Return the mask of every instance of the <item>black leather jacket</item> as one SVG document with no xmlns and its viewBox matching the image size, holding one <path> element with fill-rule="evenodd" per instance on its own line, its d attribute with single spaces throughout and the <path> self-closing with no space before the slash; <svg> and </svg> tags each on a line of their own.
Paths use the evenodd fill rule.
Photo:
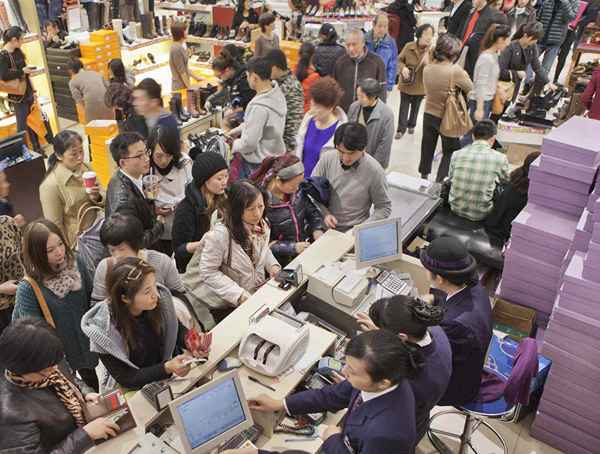
<svg viewBox="0 0 600 454">
<path fill-rule="evenodd" d="M 118 171 L 110 180 L 106 194 L 105 211 L 106 219 L 112 214 L 117 212 L 126 215 L 130 215 L 140 220 L 144 229 L 144 234 L 143 243 L 145 248 L 149 248 L 159 240 L 164 228 L 163 224 L 157 221 L 154 211 L 154 207 L 152 203 L 147 200 L 142 193 L 131 180 L 122 171 Z"/>
<path fill-rule="evenodd" d="M 286 264 L 297 255 L 295 248 L 295 243 L 312 239 L 312 233 L 316 230 L 326 230 L 321 213 L 305 194 L 301 190 L 292 196 L 291 200 L 284 202 L 270 194 L 269 206 L 267 214 L 271 229 L 271 249 L 274 254 L 280 263 Z"/>
<path fill-rule="evenodd" d="M 34 389 L 27 389 L 16 386 L 6 380 L 2 372 L 0 378 L 0 454 L 81 454 L 95 445 L 92 440 L 82 428 L 77 428 L 72 416 L 50 388 Z M 79 387 L 84 395 L 92 391 L 72 376 L 66 368 L 60 367 L 68 379 Z"/>
<path fill-rule="evenodd" d="M 332 76 L 334 67 L 336 62 L 339 57 L 345 54 L 345 49 L 341 44 L 335 43 L 331 44 L 322 43 L 318 45 L 317 44 L 313 58 L 313 63 L 317 71 L 321 77 Z"/>
</svg>

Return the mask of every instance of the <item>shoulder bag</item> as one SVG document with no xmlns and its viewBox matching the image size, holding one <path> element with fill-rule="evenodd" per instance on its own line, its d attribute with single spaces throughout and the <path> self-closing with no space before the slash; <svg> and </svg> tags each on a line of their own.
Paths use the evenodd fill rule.
<svg viewBox="0 0 600 454">
<path fill-rule="evenodd" d="M 513 98 L 515 87 L 515 83 L 511 81 L 498 81 L 496 93 L 492 103 L 492 113 L 498 115 L 503 113 L 505 104 Z"/>
<path fill-rule="evenodd" d="M 52 328 L 57 329 L 53 318 L 48 306 L 39 286 L 36 281 L 36 280 L 29 276 L 25 276 L 23 279 L 30 284 L 33 290 L 45 320 Z"/>
<path fill-rule="evenodd" d="M 461 137 L 471 130 L 473 126 L 468 110 L 466 102 L 463 93 L 454 85 L 454 72 L 455 68 L 453 64 L 451 68 L 450 83 L 447 99 L 446 97 L 445 107 L 440 126 L 440 132 L 443 136 L 456 138 Z"/>
<path fill-rule="evenodd" d="M 27 83 L 26 78 L 17 78 L 19 79 L 7 80 L 9 81 L 0 80 L 0 91 L 10 94 L 19 96 L 23 96 L 25 94 L 27 87 Z M 16 66 L 13 55 L 9 52 L 5 52 L 8 54 L 11 64 L 11 69 L 16 70 Z"/>
</svg>

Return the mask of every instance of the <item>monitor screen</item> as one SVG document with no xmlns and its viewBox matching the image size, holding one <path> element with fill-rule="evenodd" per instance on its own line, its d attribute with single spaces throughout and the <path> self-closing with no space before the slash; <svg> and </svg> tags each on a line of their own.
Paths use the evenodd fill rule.
<svg viewBox="0 0 600 454">
<path fill-rule="evenodd" d="M 357 233 L 360 244 L 360 255 L 358 258 L 361 262 L 365 262 L 382 259 L 388 257 L 398 256 L 400 250 L 398 229 L 399 223 L 393 222 L 364 227 L 359 229 Z"/>
<path fill-rule="evenodd" d="M 192 449 L 196 449 L 237 426 L 245 421 L 244 408 L 233 377 L 224 381 L 178 406 L 177 409 L 185 431 L 186 436 Z"/>
</svg>

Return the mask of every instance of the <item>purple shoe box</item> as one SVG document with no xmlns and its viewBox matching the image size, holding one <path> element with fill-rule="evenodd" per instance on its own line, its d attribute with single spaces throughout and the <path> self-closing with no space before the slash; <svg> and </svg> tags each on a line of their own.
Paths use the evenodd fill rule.
<svg viewBox="0 0 600 454">
<path fill-rule="evenodd" d="M 545 197 L 538 194 L 532 193 L 530 190 L 528 198 L 529 202 L 559 211 L 575 217 L 579 218 L 583 210 L 584 206 L 579 206 L 557 200 L 553 199 L 549 197 Z"/>
<path fill-rule="evenodd" d="M 506 284 L 503 279 L 498 287 L 496 292 L 499 297 L 518 304 L 526 306 L 546 315 L 546 318 L 550 312 L 551 313 L 553 306 L 553 301 L 546 298 L 541 298 L 525 293 L 518 289 L 513 289 L 510 284 Z M 535 321 L 540 320 L 539 313 Z"/>
<path fill-rule="evenodd" d="M 583 252 L 587 252 L 589 243 L 591 239 L 592 235 L 588 232 L 578 229 L 576 232 L 573 243 L 573 249 L 579 251 Z"/>
<path fill-rule="evenodd" d="M 569 373 L 562 375 L 556 374 L 553 364 L 549 376 L 544 386 L 544 392 L 542 401 L 549 400 L 558 405 L 568 407 L 581 416 L 598 418 L 598 422 L 600 425 L 600 409 L 596 404 L 600 394 L 597 386 L 590 388 L 574 384 L 572 377 Z"/>
<path fill-rule="evenodd" d="M 522 276 L 526 276 L 528 271 L 541 275 L 554 280 L 555 282 L 560 276 L 560 268 L 562 264 L 562 260 L 555 264 L 538 260 L 534 257 L 525 255 L 518 252 L 516 248 L 511 248 L 505 253 L 504 270 L 505 270 L 515 267 L 523 271 Z M 534 281 L 537 279 L 532 275 L 530 279 Z"/>
<path fill-rule="evenodd" d="M 597 453 L 597 449 L 600 444 L 600 439 L 577 428 L 566 423 L 564 419 L 559 416 L 555 417 L 542 412 L 538 411 L 530 432 L 532 436 L 537 437 L 537 427 L 554 435 L 564 439 L 559 448 L 567 454 L 580 454 Z M 574 447 L 565 449 L 565 446 L 569 446 L 565 442 L 571 443 Z"/>
<path fill-rule="evenodd" d="M 563 279 L 564 291 L 565 293 L 574 295 L 585 300 L 594 301 L 598 300 L 600 293 L 600 284 L 583 278 L 583 273 L 585 254 L 577 251 L 573 256 L 567 268 Z"/>
<path fill-rule="evenodd" d="M 596 172 L 596 167 L 578 164 L 569 161 L 544 154 L 541 154 L 540 169 L 548 173 L 560 175 L 567 178 L 591 185 L 593 183 Z"/>
<path fill-rule="evenodd" d="M 595 191 L 588 196 L 587 209 L 592 213 L 595 211 L 596 203 L 600 198 L 600 193 Z"/>
<path fill-rule="evenodd" d="M 598 358 L 598 349 L 593 347 L 598 343 L 596 339 L 594 342 L 586 342 L 586 340 L 581 340 L 581 335 L 577 336 L 574 330 L 559 323 L 557 323 L 551 318 L 548 328 L 545 339 L 546 342 L 556 346 L 586 361 L 593 362 Z M 556 308 L 552 316 L 553 317 L 556 311 Z"/>
<path fill-rule="evenodd" d="M 578 386 L 591 391 L 597 392 L 598 388 L 598 384 L 597 380 L 590 379 L 568 368 L 561 364 L 553 364 L 551 371 L 555 378 L 559 378 L 568 383 L 572 383 Z M 561 394 L 565 392 L 565 389 L 557 389 Z M 594 400 L 591 404 L 595 407 L 597 402 Z"/>
<path fill-rule="evenodd" d="M 568 121 L 554 129 L 544 137 L 542 145 L 542 154 L 551 156 L 584 165 L 595 166 L 600 163 L 600 142 L 597 137 L 600 137 L 600 125 L 595 120 L 587 119 L 583 117 L 573 117 Z"/>
<path fill-rule="evenodd" d="M 545 301 L 544 307 L 552 308 L 558 289 L 556 281 L 550 284 L 547 281 L 543 282 L 537 282 L 525 280 L 522 273 L 520 274 L 516 272 L 514 274 L 504 268 L 503 277 L 505 287 L 522 292 L 526 295 L 530 295 Z M 539 308 L 540 310 L 544 310 L 543 308 Z"/>
<path fill-rule="evenodd" d="M 590 241 L 588 246 L 588 250 L 585 261 L 586 266 L 600 267 L 600 244 L 594 241 Z"/>
<path fill-rule="evenodd" d="M 583 208 L 587 206 L 588 198 L 589 198 L 587 193 L 584 194 L 576 192 L 564 187 L 560 187 L 536 181 L 532 181 L 529 187 L 529 196 L 536 195 L 546 198 L 556 200 L 571 205 Z"/>
<path fill-rule="evenodd" d="M 542 427 L 534 421 L 529 434 L 534 438 L 558 449 L 565 454 L 598 454 L 581 447 L 575 443 L 570 441 L 559 435 Z"/>
<path fill-rule="evenodd" d="M 587 434 L 592 435 L 600 433 L 600 418 L 597 419 L 586 414 L 579 414 L 572 405 L 578 401 L 573 399 L 566 405 L 559 405 L 549 400 L 544 398 L 539 405 L 538 409 L 541 413 L 553 415 L 564 421 L 568 421 L 570 425 L 574 425 Z M 547 388 L 543 391 L 547 393 Z"/>
<path fill-rule="evenodd" d="M 559 301 L 552 314 L 551 323 L 556 323 L 560 329 L 561 328 L 572 330 L 569 334 L 576 337 L 578 334 L 587 338 L 588 345 L 598 345 L 598 351 L 600 351 L 600 320 L 594 319 L 574 312 L 568 309 L 561 307 Z"/>
<path fill-rule="evenodd" d="M 580 218 L 577 225 L 577 230 L 581 230 L 587 232 L 591 234 L 593 231 L 592 213 L 586 208 L 587 209 L 584 209 Z"/>
<path fill-rule="evenodd" d="M 595 302 L 588 299 L 583 299 L 577 296 L 566 293 L 561 289 L 557 298 L 558 298 L 556 303 L 562 308 L 582 315 L 593 319 L 600 320 L 600 298 Z"/>
<path fill-rule="evenodd" d="M 509 247 L 507 249 L 507 253 L 512 249 L 516 250 L 525 255 L 530 256 L 542 261 L 553 264 L 563 263 L 562 262 L 565 256 L 565 252 L 562 252 L 553 248 L 548 248 L 547 244 L 540 244 L 529 239 L 522 238 L 512 230 Z"/>
<path fill-rule="evenodd" d="M 592 230 L 592 241 L 597 242 L 595 243 L 600 243 L 600 223 L 593 223 Z"/>
<path fill-rule="evenodd" d="M 558 346 L 546 341 L 542 348 L 542 354 L 552 360 L 553 364 L 557 364 L 570 370 L 590 380 L 595 380 L 598 382 L 600 379 L 600 368 L 598 367 L 596 362 L 591 363 L 569 352 Z"/>
<path fill-rule="evenodd" d="M 541 157 L 539 157 L 530 165 L 529 176 L 530 181 L 537 183 L 541 183 L 565 189 L 574 192 L 585 195 L 586 201 L 590 192 L 590 184 L 573 179 L 564 177 L 562 171 L 560 174 L 550 173 L 541 169 Z"/>
<path fill-rule="evenodd" d="M 551 244 L 556 251 L 564 255 L 568 250 L 573 240 L 578 220 L 580 216 L 576 217 L 561 213 L 549 208 L 537 205 L 533 203 L 529 203 L 514 220 L 512 224 L 512 228 L 515 235 L 535 242 L 541 245 Z"/>
</svg>

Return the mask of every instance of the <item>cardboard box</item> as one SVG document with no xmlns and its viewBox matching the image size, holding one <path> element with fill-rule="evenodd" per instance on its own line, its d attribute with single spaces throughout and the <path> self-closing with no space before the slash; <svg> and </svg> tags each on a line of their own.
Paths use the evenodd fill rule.
<svg viewBox="0 0 600 454">
<path fill-rule="evenodd" d="M 494 328 L 507 334 L 512 338 L 520 340 L 531 335 L 533 329 L 535 318 L 535 311 L 529 308 L 497 298 L 495 298 L 492 314 L 494 323 Z"/>
</svg>

